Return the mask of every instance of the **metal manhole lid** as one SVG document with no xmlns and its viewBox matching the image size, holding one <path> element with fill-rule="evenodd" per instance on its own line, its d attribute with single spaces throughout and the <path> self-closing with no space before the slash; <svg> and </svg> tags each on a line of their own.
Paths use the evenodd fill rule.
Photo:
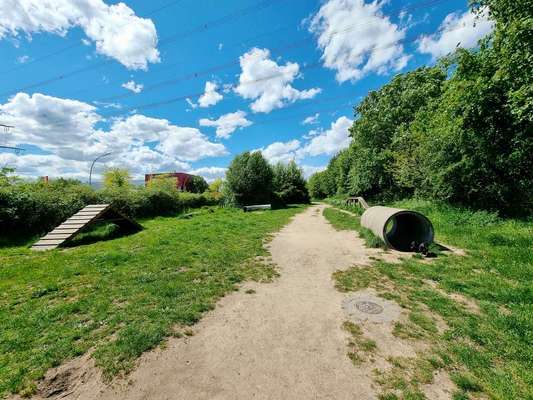
<svg viewBox="0 0 533 400">
<path fill-rule="evenodd" d="M 383 312 L 383 307 L 378 304 L 374 302 L 368 301 L 357 301 L 356 304 L 356 308 L 360 311 L 369 314 L 379 314 Z"/>
</svg>

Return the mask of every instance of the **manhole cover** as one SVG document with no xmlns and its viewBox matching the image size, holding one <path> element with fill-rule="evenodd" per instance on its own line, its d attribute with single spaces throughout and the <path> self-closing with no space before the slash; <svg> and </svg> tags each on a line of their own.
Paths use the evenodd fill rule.
<svg viewBox="0 0 533 400">
<path fill-rule="evenodd" d="M 374 302 L 368 301 L 359 301 L 357 302 L 356 303 L 356 308 L 360 311 L 369 314 L 379 314 L 383 312 L 383 307 L 378 304 Z"/>
</svg>

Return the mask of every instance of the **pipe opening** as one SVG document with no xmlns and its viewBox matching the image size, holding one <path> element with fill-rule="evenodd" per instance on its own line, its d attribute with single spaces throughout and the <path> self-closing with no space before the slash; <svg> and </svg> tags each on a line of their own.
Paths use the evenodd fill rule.
<svg viewBox="0 0 533 400">
<path fill-rule="evenodd" d="M 432 242 L 434 237 L 434 233 L 432 224 L 424 215 L 411 211 L 401 211 L 388 219 L 385 225 L 383 235 L 387 244 L 391 247 L 397 250 L 406 252 L 412 250 L 413 242 L 417 247 L 422 243 L 428 244 Z"/>
</svg>

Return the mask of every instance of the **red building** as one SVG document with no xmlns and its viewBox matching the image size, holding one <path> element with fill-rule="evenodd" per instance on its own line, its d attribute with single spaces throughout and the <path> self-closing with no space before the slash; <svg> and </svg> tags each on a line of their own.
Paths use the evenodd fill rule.
<svg viewBox="0 0 533 400">
<path fill-rule="evenodd" d="M 147 186 L 149 181 L 154 178 L 160 177 L 171 178 L 176 178 L 176 188 L 181 191 L 186 191 L 188 181 L 194 176 L 189 174 L 180 172 L 175 172 L 173 173 L 163 173 L 149 174 L 145 174 L 145 186 Z"/>
</svg>

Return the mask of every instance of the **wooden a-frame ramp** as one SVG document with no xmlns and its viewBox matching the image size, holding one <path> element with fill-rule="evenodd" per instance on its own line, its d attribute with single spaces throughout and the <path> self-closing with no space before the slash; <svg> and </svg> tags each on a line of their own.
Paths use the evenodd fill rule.
<svg viewBox="0 0 533 400">
<path fill-rule="evenodd" d="M 89 205 L 84 208 L 65 221 L 34 244 L 30 249 L 40 251 L 54 249 L 63 245 L 70 240 L 77 234 L 91 225 L 100 221 L 106 221 L 113 222 L 121 228 L 137 231 L 142 229 L 142 226 L 135 221 L 125 216 L 113 208 L 111 204 L 96 204 L 94 205 Z"/>
</svg>

